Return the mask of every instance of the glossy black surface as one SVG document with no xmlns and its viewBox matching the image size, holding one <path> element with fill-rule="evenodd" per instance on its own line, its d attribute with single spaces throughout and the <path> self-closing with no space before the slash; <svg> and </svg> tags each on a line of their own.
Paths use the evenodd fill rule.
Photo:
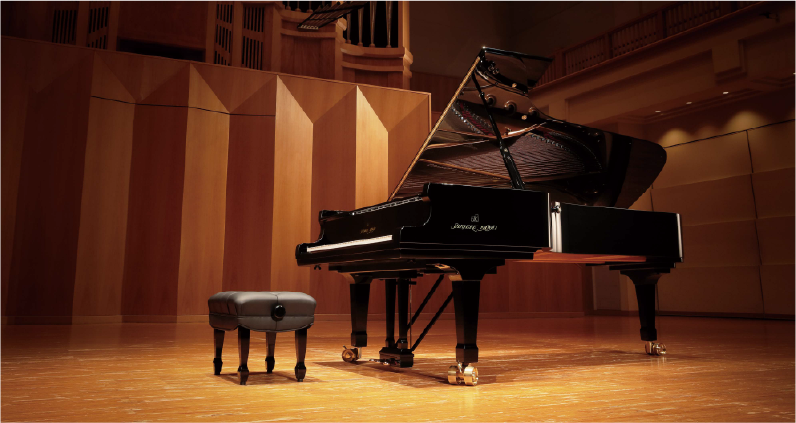
<svg viewBox="0 0 796 423">
<path fill-rule="evenodd" d="M 553 200 L 576 204 L 628 208 L 646 191 L 663 167 L 667 156 L 662 147 L 650 142 L 558 120 L 545 114 L 534 106 L 528 96 L 528 92 L 542 75 L 549 63 L 549 59 L 490 49 L 483 49 L 403 178 L 392 194 L 391 200 L 417 195 L 426 182 L 435 182 L 476 186 L 512 188 L 513 183 L 492 124 L 492 118 L 526 189 L 549 192 Z M 481 99 L 479 89 L 483 92 L 487 106 Z"/>
</svg>

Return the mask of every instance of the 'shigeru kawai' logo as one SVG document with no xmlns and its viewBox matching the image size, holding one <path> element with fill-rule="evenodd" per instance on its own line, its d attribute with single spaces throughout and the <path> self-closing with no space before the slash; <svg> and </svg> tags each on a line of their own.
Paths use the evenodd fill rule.
<svg viewBox="0 0 796 423">
<path fill-rule="evenodd" d="M 491 231 L 497 230 L 497 225 L 478 225 L 474 224 L 468 225 L 462 225 L 457 223 L 453 223 L 455 224 L 450 228 L 452 229 L 469 230 L 474 232 Z M 479 214 L 471 215 L 471 223 L 479 223 L 480 219 Z"/>
</svg>

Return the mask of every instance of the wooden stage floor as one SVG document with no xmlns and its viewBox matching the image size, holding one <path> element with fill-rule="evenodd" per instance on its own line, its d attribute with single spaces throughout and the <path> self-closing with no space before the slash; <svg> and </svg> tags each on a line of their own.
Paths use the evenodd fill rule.
<svg viewBox="0 0 796 423">
<path fill-rule="evenodd" d="M 306 382 L 298 383 L 293 379 L 294 353 L 292 333 L 277 336 L 275 373 L 264 372 L 265 334 L 252 332 L 249 386 L 237 385 L 237 334 L 227 333 L 222 376 L 212 376 L 212 329 L 206 324 L 120 324 L 57 326 L 2 326 L 2 421 L 251 421 L 255 420 L 374 421 L 518 421 L 540 420 L 573 421 L 794 421 L 794 323 L 784 321 L 667 317 L 659 318 L 659 334 L 671 353 L 665 358 L 644 355 L 636 317 L 592 317 L 583 318 L 482 320 L 479 331 L 481 383 L 476 387 L 448 385 L 444 379 L 447 367 L 453 363 L 455 339 L 452 320 L 440 321 L 418 349 L 414 369 L 395 370 L 375 363 L 351 364 L 342 362 L 339 355 L 351 329 L 348 322 L 318 322 L 309 332 Z M 370 345 L 365 356 L 374 356 L 383 339 L 383 321 L 370 323 Z"/>
</svg>

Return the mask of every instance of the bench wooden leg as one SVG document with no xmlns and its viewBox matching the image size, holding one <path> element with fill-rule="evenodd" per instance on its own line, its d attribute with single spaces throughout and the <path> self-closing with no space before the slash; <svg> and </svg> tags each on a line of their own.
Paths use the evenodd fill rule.
<svg viewBox="0 0 796 423">
<path fill-rule="evenodd" d="M 238 369 L 238 373 L 240 380 L 240 385 L 245 385 L 249 375 L 249 370 L 247 366 L 250 342 L 250 330 L 239 326 L 238 331 L 238 346 L 240 363 Z"/>
<path fill-rule="evenodd" d="M 219 375 L 221 371 L 223 362 L 222 361 L 222 352 L 225 332 L 222 330 L 214 329 L 214 341 L 215 357 L 213 361 L 214 367 L 214 375 Z"/>
<path fill-rule="evenodd" d="M 277 332 L 266 332 L 267 348 L 267 356 L 265 360 L 267 373 L 272 373 L 275 363 L 274 357 L 275 343 Z"/>
<path fill-rule="evenodd" d="M 302 382 L 306 374 L 306 368 L 304 363 L 307 343 L 307 328 L 295 331 L 295 340 L 297 363 L 295 367 L 295 374 L 297 381 Z"/>
</svg>

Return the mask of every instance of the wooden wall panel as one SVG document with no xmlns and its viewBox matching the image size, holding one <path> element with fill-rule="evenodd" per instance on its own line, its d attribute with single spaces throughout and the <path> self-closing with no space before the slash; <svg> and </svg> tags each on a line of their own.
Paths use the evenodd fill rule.
<svg viewBox="0 0 796 423">
<path fill-rule="evenodd" d="M 760 264 L 760 256 L 757 246 L 757 232 L 753 220 L 730 222 L 692 226 L 686 226 L 682 228 L 683 237 L 685 241 L 684 252 L 686 259 L 684 263 L 678 265 L 678 267 L 750 266 L 756 266 Z"/>
<path fill-rule="evenodd" d="M 276 104 L 274 162 L 274 204 L 272 238 L 271 275 L 270 289 L 275 290 L 308 292 L 309 288 L 309 269 L 298 267 L 295 260 L 295 246 L 310 239 L 311 209 L 312 159 L 312 142 L 313 126 L 311 121 L 280 77 L 277 81 Z"/>
<path fill-rule="evenodd" d="M 271 245 L 273 221 L 274 187 L 274 148 L 275 124 L 273 116 L 240 116 L 232 115 L 230 119 L 230 124 L 226 200 L 223 282 L 222 289 L 226 291 L 266 291 L 270 289 L 271 266 Z"/>
<path fill-rule="evenodd" d="M 224 254 L 227 164 L 229 133 L 229 115 L 225 114 L 194 109 L 188 109 L 185 154 L 185 172 L 183 189 L 182 220 L 178 289 L 178 315 L 203 314 L 207 312 L 207 298 L 222 290 L 222 281 Z"/>
<path fill-rule="evenodd" d="M 794 277 L 796 270 L 793 264 L 786 264 L 782 265 L 764 265 L 760 268 L 764 302 L 765 313 L 784 315 L 793 315 L 795 311 L 794 308 L 794 300 L 796 281 Z"/>
<path fill-rule="evenodd" d="M 429 108 L 427 102 L 421 102 L 398 123 L 389 133 L 388 174 L 388 192 L 392 193 L 422 146 L 430 131 Z"/>
<path fill-rule="evenodd" d="M 351 210 L 356 208 L 356 200 L 357 126 L 356 122 L 358 90 L 352 89 L 340 100 L 325 112 L 313 125 L 313 142 L 312 162 L 313 166 L 311 240 L 316 240 L 320 234 L 320 226 L 317 222 L 318 213 L 323 209 L 332 210 Z M 310 272 L 310 294 L 317 299 L 324 298 L 318 303 L 316 314 L 345 314 L 349 303 L 348 285 L 339 273 L 324 271 L 314 270 Z"/>
<path fill-rule="evenodd" d="M 794 248 L 794 234 L 796 230 L 793 216 L 788 216 L 784 217 L 778 217 L 761 219 L 757 220 L 757 230 L 760 247 L 761 257 L 763 264 L 793 264 L 796 251 Z"/>
<path fill-rule="evenodd" d="M 687 312 L 692 311 L 722 313 L 764 313 L 760 281 L 760 274 L 757 266 L 746 266 L 744 267 L 717 267 L 683 268 L 674 269 L 671 274 L 663 277 L 658 285 L 659 307 L 662 311 Z"/>
<path fill-rule="evenodd" d="M 8 314 L 16 316 L 71 316 L 75 274 L 86 137 L 88 129 L 89 95 L 91 87 L 92 57 L 73 59 L 74 65 L 59 75 L 54 75 L 48 84 L 28 98 L 28 107 L 26 112 L 24 146 L 22 152 L 13 247 L 9 277 L 8 300 Z"/>
<path fill-rule="evenodd" d="M 749 156 L 749 148 L 747 144 L 746 134 L 742 132 L 673 147 L 667 149 L 667 163 L 653 184 L 654 189 L 705 181 L 721 179 L 741 175 L 747 175 L 751 173 L 751 162 Z"/>
<path fill-rule="evenodd" d="M 754 172 L 763 172 L 794 167 L 794 158 L 796 151 L 794 121 L 782 123 L 748 131 L 748 139 Z"/>
<path fill-rule="evenodd" d="M 508 275 L 496 301 L 488 311 L 495 312 L 504 311 L 507 305 L 511 312 L 583 312 L 582 286 L 583 282 L 583 265 L 573 264 L 552 264 L 517 262 L 509 262 L 505 267 Z"/>
<path fill-rule="evenodd" d="M 13 250 L 19 180 L 20 175 L 30 88 L 26 80 L 25 64 L 27 51 L 25 44 L 14 40 L 3 38 L 0 50 L 0 60 L 4 63 L 17 63 L 17 66 L 4 66 L 0 75 L 0 111 L 0 171 L 0 204 L 2 204 L 2 213 L 0 217 L 0 277 L 2 302 L 0 306 L 3 315 L 7 315 L 7 306 L 10 264 Z"/>
<path fill-rule="evenodd" d="M 365 207 L 386 201 L 389 195 L 388 178 L 388 132 L 371 106 L 361 91 L 357 88 L 356 105 L 356 158 L 355 165 L 357 177 L 355 191 L 355 208 Z"/>
<path fill-rule="evenodd" d="M 135 105 L 94 98 L 90 101 L 80 224 L 73 306 L 73 316 L 120 315 L 125 252 L 125 239 L 127 228 L 127 216 Z"/>
<path fill-rule="evenodd" d="M 755 199 L 752 189 L 750 177 L 746 175 L 723 179 L 655 189 L 651 190 L 652 204 L 655 211 L 675 212 L 681 214 L 683 225 L 688 226 L 755 219 Z"/>
<path fill-rule="evenodd" d="M 122 315 L 177 315 L 179 265 L 180 261 L 181 226 L 185 169 L 185 149 L 188 114 L 187 108 L 136 105 L 133 133 L 133 139 L 123 288 L 122 295 Z"/>
<path fill-rule="evenodd" d="M 791 167 L 783 169 L 752 174 L 752 183 L 754 191 L 757 217 L 762 218 L 788 216 L 794 216 L 794 198 L 796 198 L 796 186 L 795 169 Z"/>
</svg>

